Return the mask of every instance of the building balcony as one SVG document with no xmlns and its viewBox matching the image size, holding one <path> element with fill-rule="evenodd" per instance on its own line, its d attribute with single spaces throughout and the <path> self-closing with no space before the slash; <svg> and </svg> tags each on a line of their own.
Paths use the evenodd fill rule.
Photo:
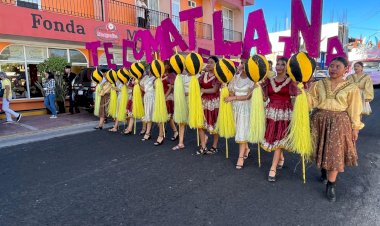
<svg viewBox="0 0 380 226">
<path fill-rule="evenodd" d="M 79 0 L 81 1 L 75 0 L 0 0 L 0 3 L 18 6 L 33 9 L 51 12 L 61 14 L 80 17 L 89 19 L 100 20 L 104 20 L 103 4 L 103 0 Z"/>
<path fill-rule="evenodd" d="M 212 25 L 196 21 L 195 20 L 195 24 L 196 38 L 203 39 L 212 40 L 212 31 L 213 33 Z M 180 22 L 180 20 L 178 16 L 176 16 L 172 15 L 172 21 L 179 31 L 181 35 L 185 35 L 188 36 L 188 23 L 186 22 Z"/>
</svg>

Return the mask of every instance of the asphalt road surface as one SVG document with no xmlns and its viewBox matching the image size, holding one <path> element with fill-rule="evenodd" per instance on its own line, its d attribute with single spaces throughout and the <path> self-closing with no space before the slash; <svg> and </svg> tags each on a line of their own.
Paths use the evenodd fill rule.
<svg viewBox="0 0 380 226">
<path fill-rule="evenodd" d="M 243 170 L 234 170 L 237 154 L 237 145 L 230 141 L 230 159 L 225 158 L 224 148 L 225 140 L 220 141 L 220 151 L 214 156 L 195 156 L 195 131 L 187 130 L 186 149 L 182 151 L 171 151 L 174 144 L 169 139 L 160 147 L 153 147 L 153 140 L 142 142 L 138 136 L 124 136 L 106 131 L 96 131 L 16 146 L 0 150 L 0 225 L 204 225 L 379 225 L 380 217 L 380 100 L 378 99 L 371 104 L 375 114 L 365 119 L 366 127 L 360 133 L 358 145 L 359 167 L 353 168 L 346 168 L 346 172 L 339 176 L 337 184 L 337 203 L 329 203 L 324 196 L 325 186 L 318 181 L 319 172 L 313 164 L 308 164 L 307 183 L 302 183 L 302 174 L 299 155 L 286 153 L 285 168 L 280 172 L 276 183 L 270 183 L 266 181 L 272 155 L 262 151 L 262 168 L 258 167 L 255 145 L 250 145 L 254 155 L 247 160 Z M 375 90 L 378 98 L 380 90 Z"/>
</svg>

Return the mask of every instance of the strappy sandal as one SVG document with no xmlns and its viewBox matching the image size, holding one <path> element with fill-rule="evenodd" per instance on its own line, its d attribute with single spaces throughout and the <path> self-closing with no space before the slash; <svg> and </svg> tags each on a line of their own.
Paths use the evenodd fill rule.
<svg viewBox="0 0 380 226">
<path fill-rule="evenodd" d="M 146 134 L 146 131 L 142 131 L 138 134 L 141 136 Z"/>
<path fill-rule="evenodd" d="M 159 146 L 163 144 L 164 140 L 164 137 L 158 137 L 156 142 L 154 144 L 155 146 Z M 159 142 L 158 139 L 161 138 L 163 139 Z"/>
<path fill-rule="evenodd" d="M 207 147 L 203 148 L 201 147 L 196 153 L 196 155 L 202 155 L 206 154 L 207 150 Z"/>
<path fill-rule="evenodd" d="M 125 135 L 131 135 L 132 133 L 132 131 L 125 130 L 123 133 Z"/>
<path fill-rule="evenodd" d="M 107 131 L 111 132 L 115 132 L 119 131 L 115 128 L 112 128 Z"/>
<path fill-rule="evenodd" d="M 186 147 L 183 145 L 177 145 L 171 149 L 174 150 L 172 151 L 184 149 Z"/>
<path fill-rule="evenodd" d="M 284 163 L 285 159 L 281 160 L 280 159 L 277 165 L 276 169 L 281 170 L 279 169 L 283 169 L 284 165 Z M 283 164 L 278 164 L 281 162 Z"/>
<path fill-rule="evenodd" d="M 246 158 L 242 157 L 238 157 L 240 158 L 238 159 L 243 158 L 243 164 L 241 165 L 236 164 L 236 167 L 234 167 L 238 170 L 239 170 L 243 169 L 244 165 L 244 159 Z"/>
<path fill-rule="evenodd" d="M 152 139 L 151 138 L 151 134 L 145 134 L 143 138 L 140 140 L 145 141 Z"/>
<path fill-rule="evenodd" d="M 175 134 L 171 139 L 171 141 L 173 141 L 177 140 L 179 136 L 179 132 L 177 131 L 175 131 L 174 134 Z"/>
<path fill-rule="evenodd" d="M 274 170 L 270 170 L 269 172 L 273 171 L 275 174 L 274 176 L 269 176 L 268 174 L 268 181 L 271 182 L 275 182 L 276 180 L 276 171 Z"/>
<path fill-rule="evenodd" d="M 212 155 L 217 153 L 218 152 L 218 148 L 211 147 L 210 149 L 206 151 L 207 156 L 208 155 Z"/>
</svg>

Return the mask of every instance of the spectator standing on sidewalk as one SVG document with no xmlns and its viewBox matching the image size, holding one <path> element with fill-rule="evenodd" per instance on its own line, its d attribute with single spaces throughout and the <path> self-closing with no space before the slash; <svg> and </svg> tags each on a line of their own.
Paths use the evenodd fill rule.
<svg viewBox="0 0 380 226">
<path fill-rule="evenodd" d="M 80 110 L 79 110 L 77 101 L 75 99 L 75 93 L 73 89 L 74 83 L 77 77 L 77 76 L 75 73 L 71 72 L 71 67 L 72 66 L 69 65 L 65 66 L 65 74 L 67 77 L 67 83 L 69 99 L 69 103 L 70 105 L 69 110 L 70 114 L 74 114 L 74 109 L 76 113 L 80 113 Z"/>
<path fill-rule="evenodd" d="M 12 120 L 12 116 L 15 117 L 17 122 L 19 122 L 22 116 L 23 115 L 15 112 L 11 109 L 9 107 L 10 100 L 12 99 L 11 83 L 7 76 L 4 72 L 0 72 L 0 78 L 2 83 L 2 87 L 0 88 L 4 89 L 3 97 L 2 102 L 2 110 L 5 112 L 6 116 L 6 122 L 9 123 L 15 122 Z"/>
<path fill-rule="evenodd" d="M 55 82 L 54 75 L 50 72 L 45 72 L 45 79 L 46 79 L 43 83 L 43 85 L 45 93 L 44 103 L 47 109 L 50 111 L 52 115 L 51 114 L 50 118 L 53 119 L 57 118 L 57 113 L 55 103 Z"/>
</svg>

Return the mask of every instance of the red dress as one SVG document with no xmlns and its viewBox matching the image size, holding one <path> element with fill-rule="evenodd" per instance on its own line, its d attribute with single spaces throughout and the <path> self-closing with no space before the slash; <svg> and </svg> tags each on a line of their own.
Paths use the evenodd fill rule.
<svg viewBox="0 0 380 226">
<path fill-rule="evenodd" d="M 162 76 L 162 80 L 164 91 L 165 95 L 169 89 L 169 85 L 170 86 L 174 87 L 174 83 L 176 75 L 173 73 L 167 73 L 169 74 L 165 74 Z M 166 100 L 166 104 L 169 117 L 173 117 L 172 116 L 174 113 L 174 104 L 173 87 L 170 93 L 167 97 Z"/>
<path fill-rule="evenodd" d="M 204 129 L 207 129 L 210 133 L 214 133 L 215 128 L 218 116 L 219 108 L 219 88 L 221 84 L 215 76 L 216 75 L 211 75 L 211 77 L 209 77 L 209 73 L 205 73 L 205 74 L 201 76 L 198 78 L 201 89 L 211 89 L 216 86 L 218 90 L 214 93 L 203 93 L 202 96 L 202 102 L 204 113 Z"/>
<path fill-rule="evenodd" d="M 133 117 L 132 110 L 133 100 L 132 102 L 133 98 L 133 88 L 135 83 L 135 79 L 130 79 L 127 84 L 128 91 L 128 95 L 127 112 L 127 118 L 129 118 Z"/>
<path fill-rule="evenodd" d="M 270 100 L 266 107 L 266 129 L 264 141 L 261 145 L 264 150 L 268 151 L 272 151 L 281 148 L 285 148 L 285 141 L 289 124 L 291 119 L 293 107 L 291 101 L 291 96 L 295 96 L 297 93 L 297 88 L 292 82 L 290 78 L 285 79 L 284 81 L 280 82 L 275 81 L 275 78 L 263 80 L 262 84 L 264 95 Z"/>
</svg>

